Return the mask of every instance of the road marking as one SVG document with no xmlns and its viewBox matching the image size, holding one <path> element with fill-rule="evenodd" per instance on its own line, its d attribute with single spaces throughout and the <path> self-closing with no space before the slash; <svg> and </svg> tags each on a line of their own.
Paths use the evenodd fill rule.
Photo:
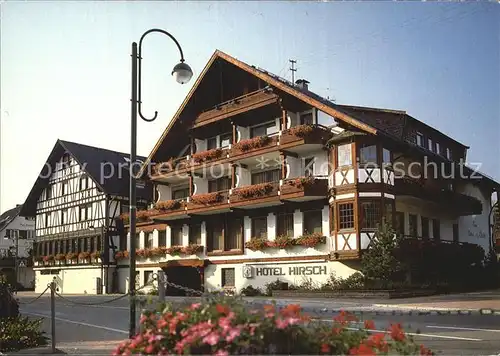
<svg viewBox="0 0 500 356">
<path fill-rule="evenodd" d="M 105 330 L 120 333 L 129 335 L 129 331 L 117 329 L 104 326 L 87 323 L 83 322 L 66 319 L 55 317 L 55 321 L 56 320 L 69 323 L 91 327 Z M 50 315 L 30 312 L 24 312 L 24 313 L 32 315 L 37 316 L 48 318 L 50 318 Z"/>
<path fill-rule="evenodd" d="M 453 336 L 439 335 L 432 334 L 416 333 L 405 332 L 406 335 L 433 338 L 449 339 L 467 341 L 483 341 L 482 339 Z M 368 329 L 364 329 L 367 331 L 371 332 L 388 333 L 388 331 L 386 330 Z M 350 327 L 345 329 L 350 330 L 354 331 L 358 330 L 363 327 L 360 324 L 360 327 L 356 328 Z M 333 322 L 333 320 L 327 319 L 312 319 L 315 320 L 330 322 Z"/>
<path fill-rule="evenodd" d="M 500 332 L 500 330 L 494 329 L 484 329 L 478 328 L 460 327 L 442 326 L 426 326 L 427 328 L 446 329 L 456 330 L 475 331 L 479 331 L 496 332 Z"/>
</svg>

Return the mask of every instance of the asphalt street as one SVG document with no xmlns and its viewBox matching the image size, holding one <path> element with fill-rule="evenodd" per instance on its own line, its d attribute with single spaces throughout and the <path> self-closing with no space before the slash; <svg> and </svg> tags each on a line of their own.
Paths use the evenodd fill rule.
<svg viewBox="0 0 500 356">
<path fill-rule="evenodd" d="M 419 342 L 430 348 L 437 353 L 458 355 L 500 355 L 500 315 L 377 315 L 366 312 L 359 316 L 361 320 L 370 319 L 375 322 L 377 330 L 384 330 L 392 323 L 401 323 L 405 330 Z M 122 340 L 128 337 L 128 323 L 129 317 L 128 298 L 108 302 L 117 297 L 107 296 L 64 296 L 64 300 L 57 296 L 56 303 L 56 342 L 58 346 L 62 344 L 75 344 L 85 342 L 105 342 L 110 350 Z M 327 310 L 342 309 L 355 309 L 366 310 L 377 302 L 364 300 L 358 301 L 347 300 L 313 301 L 293 300 L 287 299 L 279 304 L 285 304 L 297 302 L 311 306 L 317 306 L 319 310 L 308 313 L 325 322 L 330 322 L 334 313 L 321 311 L 324 306 Z M 21 303 L 20 309 L 23 314 L 37 317 L 50 318 L 50 297 L 45 295 L 30 304 L 24 304 L 33 300 L 33 296 L 19 294 L 18 298 Z M 266 303 L 266 299 L 250 298 L 256 304 Z M 50 334 L 50 321 L 46 319 L 45 324 L 46 331 Z M 170 298 L 177 301 L 184 300 L 186 298 Z M 100 303 L 97 305 L 86 305 L 91 303 Z M 142 309 L 138 307 L 138 314 Z M 193 302 L 198 300 L 192 297 Z"/>
</svg>

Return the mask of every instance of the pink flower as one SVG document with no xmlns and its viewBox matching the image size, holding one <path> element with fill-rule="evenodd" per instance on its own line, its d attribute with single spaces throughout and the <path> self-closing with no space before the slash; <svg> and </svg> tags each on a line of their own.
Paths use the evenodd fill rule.
<svg viewBox="0 0 500 356">
<path fill-rule="evenodd" d="M 238 328 L 235 328 L 231 329 L 226 337 L 226 341 L 228 342 L 232 342 L 234 339 L 240 335 L 240 329 Z"/>
<path fill-rule="evenodd" d="M 143 313 L 140 318 L 140 324 L 144 324 L 144 322 L 149 318 L 147 317 L 146 317 Z"/>
<path fill-rule="evenodd" d="M 278 329 L 285 329 L 288 325 L 288 321 L 286 319 L 278 318 L 277 318 L 275 322 L 276 325 Z"/>
<path fill-rule="evenodd" d="M 199 308 L 201 305 L 201 303 L 193 303 L 190 308 L 191 310 L 195 310 Z"/>
<path fill-rule="evenodd" d="M 217 356 L 227 356 L 228 354 L 229 353 L 225 350 L 221 349 L 219 351 L 218 349 L 214 355 Z"/>
<path fill-rule="evenodd" d="M 212 346 L 216 344 L 219 340 L 219 335 L 216 334 L 218 333 L 212 332 L 203 338 L 203 342 L 208 344 Z"/>
<path fill-rule="evenodd" d="M 145 353 L 150 354 L 152 354 L 154 351 L 154 346 L 150 344 L 151 345 L 146 346 L 145 351 Z"/>
</svg>

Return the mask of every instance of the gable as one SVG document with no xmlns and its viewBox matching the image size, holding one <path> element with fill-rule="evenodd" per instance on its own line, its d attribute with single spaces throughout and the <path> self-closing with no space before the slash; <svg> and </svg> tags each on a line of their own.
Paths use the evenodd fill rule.
<svg viewBox="0 0 500 356">
<path fill-rule="evenodd" d="M 42 195 L 47 193 L 45 190 L 51 180 L 64 177 L 56 176 L 64 173 L 55 169 L 61 166 L 64 157 L 66 157 L 74 168 L 73 173 L 85 173 L 88 177 L 102 193 L 114 196 L 118 196 L 128 198 L 129 192 L 129 162 L 127 154 L 95 147 L 80 144 L 67 141 L 58 140 L 54 146 L 47 160 L 39 174 L 25 202 L 21 211 L 21 215 L 32 217 L 36 215 L 36 205 Z M 137 187 L 137 197 L 138 201 L 151 201 L 152 197 L 151 185 L 147 184 L 143 187 Z M 144 162 L 145 157 L 138 156 L 137 168 Z"/>
<path fill-rule="evenodd" d="M 203 70 L 153 149 L 142 168 L 140 174 L 144 175 L 150 164 L 163 160 L 159 157 L 165 156 L 166 152 L 179 152 L 188 142 L 187 132 L 191 126 L 196 116 L 220 104 L 245 94 L 269 87 L 273 88 L 284 97 L 292 97 L 320 110 L 336 119 L 369 133 L 375 134 L 377 130 L 369 125 L 351 117 L 343 112 L 336 109 L 333 103 L 311 92 L 301 90 L 290 83 L 268 72 L 249 65 L 217 50 L 212 56 Z M 176 139 L 166 140 L 168 134 Z"/>
</svg>

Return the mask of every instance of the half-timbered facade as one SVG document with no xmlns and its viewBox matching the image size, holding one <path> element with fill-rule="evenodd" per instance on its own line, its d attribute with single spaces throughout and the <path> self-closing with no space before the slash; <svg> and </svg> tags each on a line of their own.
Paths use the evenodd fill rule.
<svg viewBox="0 0 500 356">
<path fill-rule="evenodd" d="M 35 261 L 36 291 L 42 292 L 55 276 L 61 293 L 109 293 L 117 290 L 118 282 L 114 253 L 125 246 L 120 230 L 124 227 L 116 222 L 119 215 L 128 209 L 129 160 L 127 154 L 65 141 L 58 140 L 24 205 L 22 213 L 28 216 L 34 216 L 36 220 L 34 257 Z M 151 200 L 151 190 L 145 186 L 138 186 L 138 206 L 145 207 Z M 142 162 L 146 159 L 139 157 Z"/>
<path fill-rule="evenodd" d="M 216 51 L 146 161 L 141 173 L 154 183 L 155 204 L 148 211 L 138 212 L 138 283 L 143 284 L 159 269 L 165 270 L 169 281 L 196 289 L 232 288 L 238 291 L 247 286 L 260 287 L 277 280 L 297 284 L 311 278 L 317 283 L 325 283 L 332 273 L 339 277 L 347 277 L 358 269 L 360 257 L 373 240 L 376 228 L 384 219 L 406 236 L 459 243 L 476 243 L 489 250 L 492 242 L 488 237 L 491 196 L 499 187 L 495 181 L 464 166 L 467 147 L 402 111 L 339 105 L 310 92 L 306 79 L 291 83 L 264 70 L 240 61 L 220 51 Z M 126 290 L 129 281 L 124 273 L 120 289 Z M 127 252 L 122 252 L 120 264 L 128 265 Z"/>
</svg>

